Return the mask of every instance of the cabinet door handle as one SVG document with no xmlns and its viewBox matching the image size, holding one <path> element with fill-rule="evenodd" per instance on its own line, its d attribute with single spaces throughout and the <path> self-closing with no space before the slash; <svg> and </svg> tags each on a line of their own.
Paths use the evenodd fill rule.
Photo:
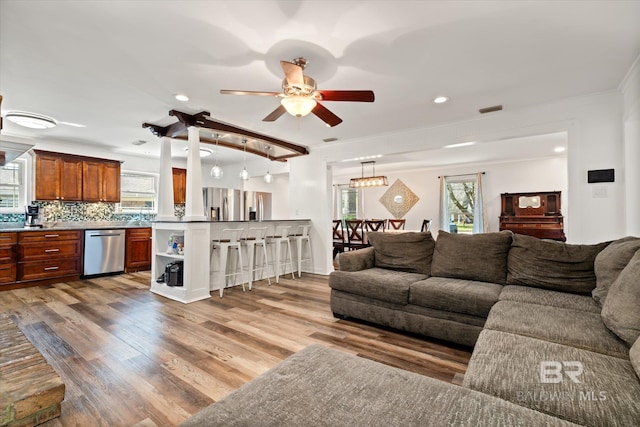
<svg viewBox="0 0 640 427">
<path fill-rule="evenodd" d="M 59 234 L 48 234 L 43 237 L 47 238 L 52 238 L 59 237 Z"/>
<path fill-rule="evenodd" d="M 60 268 L 57 266 L 53 266 L 55 267 L 48 267 L 44 268 L 44 271 L 50 271 L 57 270 Z"/>
<path fill-rule="evenodd" d="M 45 249 L 45 251 L 43 252 L 48 253 L 55 252 L 59 252 L 59 249 L 57 248 L 53 248 L 55 249 Z"/>
</svg>

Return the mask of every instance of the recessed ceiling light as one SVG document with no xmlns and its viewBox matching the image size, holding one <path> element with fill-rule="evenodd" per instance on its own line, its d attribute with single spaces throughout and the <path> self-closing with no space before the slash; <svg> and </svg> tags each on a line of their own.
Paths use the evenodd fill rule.
<svg viewBox="0 0 640 427">
<path fill-rule="evenodd" d="M 566 149 L 565 147 L 561 146 L 554 148 L 554 150 L 556 153 L 560 153 L 565 151 Z"/>
<path fill-rule="evenodd" d="M 476 144 L 476 141 L 468 141 L 470 142 L 465 142 L 461 143 L 451 144 L 443 146 L 443 148 L 455 148 L 459 147 L 470 146 Z"/>
<path fill-rule="evenodd" d="M 184 102 L 189 101 L 189 97 L 187 95 L 181 94 L 177 94 L 176 96 L 175 94 L 175 99 L 179 101 Z"/>
<path fill-rule="evenodd" d="M 38 114 L 19 111 L 10 111 L 5 114 L 5 118 L 10 121 L 21 126 L 33 129 L 49 129 L 55 127 L 57 124 L 56 120 L 50 117 Z"/>
<path fill-rule="evenodd" d="M 444 96 L 437 96 L 433 101 L 434 103 L 439 104 L 444 103 L 448 101 L 448 97 Z"/>
</svg>

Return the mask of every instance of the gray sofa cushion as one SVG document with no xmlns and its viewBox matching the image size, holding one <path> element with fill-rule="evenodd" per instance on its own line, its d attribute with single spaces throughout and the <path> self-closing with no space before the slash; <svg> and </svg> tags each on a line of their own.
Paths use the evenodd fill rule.
<svg viewBox="0 0 640 427">
<path fill-rule="evenodd" d="M 362 249 L 344 252 L 339 254 L 338 260 L 341 271 L 359 271 L 375 267 L 374 250 L 372 247 L 367 247 Z"/>
<path fill-rule="evenodd" d="M 575 245 L 549 240 L 543 240 L 529 236 L 514 234 L 512 246 L 508 258 L 508 272 L 507 283 L 514 285 L 523 285 L 573 293 L 588 294 L 595 288 L 596 280 L 594 269 L 594 261 L 599 252 L 607 246 L 609 242 L 592 245 Z"/>
<path fill-rule="evenodd" d="M 637 251 L 633 257 L 622 271 L 610 288 L 601 313 L 604 322 L 614 333 L 627 342 L 629 346 L 633 345 L 640 335 L 640 251 Z"/>
<path fill-rule="evenodd" d="M 547 306 L 510 301 L 499 301 L 493 308 L 485 324 L 485 328 L 527 336 L 604 354 L 615 357 L 628 359 L 628 346 L 605 326 L 599 314 Z"/>
<path fill-rule="evenodd" d="M 613 242 L 599 253 L 595 260 L 594 267 L 597 280 L 596 287 L 592 292 L 592 296 L 601 307 L 604 303 L 610 287 L 633 256 L 640 248 L 640 238 L 634 237 L 626 237 Z"/>
<path fill-rule="evenodd" d="M 409 296 L 409 288 L 411 284 L 428 277 L 427 275 L 415 273 L 411 273 L 378 268 L 372 268 L 367 270 L 357 271 L 335 271 L 330 274 L 329 281 L 329 285 L 331 288 L 379 300 L 386 301 L 397 304 L 407 304 Z"/>
<path fill-rule="evenodd" d="M 415 283 L 410 286 L 409 302 L 412 304 L 435 309 L 473 315 L 473 316 L 486 317 L 494 304 L 497 302 L 502 286 L 497 284 L 459 279 L 432 277 Z"/>
<path fill-rule="evenodd" d="M 548 290 L 539 288 L 534 288 L 526 286 L 508 285 L 502 289 L 499 298 L 500 301 L 513 301 L 576 310 L 595 313 L 600 313 L 601 309 L 594 300 L 594 299 L 588 296 Z"/>
<path fill-rule="evenodd" d="M 183 423 L 181 427 L 220 426 L 258 426 L 271 427 L 310 426 L 473 426 L 565 426 L 569 423 L 493 397 L 418 374 L 399 369 L 318 345 L 313 345 L 298 352 L 221 400 L 204 409 Z"/>
<path fill-rule="evenodd" d="M 422 233 L 416 232 L 396 233 L 374 232 L 370 232 L 366 235 L 374 249 L 375 267 L 384 268 L 415 273 L 430 274 L 433 254 L 435 242 L 430 232 Z"/>
<path fill-rule="evenodd" d="M 485 329 L 480 334 L 463 381 L 463 386 L 511 401 L 515 403 L 583 425 L 608 427 L 621 426 L 637 426 L 640 422 L 640 384 L 629 361 L 572 347 L 514 334 Z M 564 371 L 559 383 L 541 382 L 541 362 L 577 362 L 581 363 L 583 371 L 577 378 L 580 383 L 574 383 Z M 566 371 L 576 371 L 577 367 L 567 366 Z"/>
<path fill-rule="evenodd" d="M 505 284 L 507 271 L 507 255 L 511 245 L 512 235 L 510 231 L 469 235 L 465 234 L 451 234 L 444 231 L 439 231 L 435 247 L 431 269 L 431 276 L 456 278 L 501 284 Z"/>
</svg>

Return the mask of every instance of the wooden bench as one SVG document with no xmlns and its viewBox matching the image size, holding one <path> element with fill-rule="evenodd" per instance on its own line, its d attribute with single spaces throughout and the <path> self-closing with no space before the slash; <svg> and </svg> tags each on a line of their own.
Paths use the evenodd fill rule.
<svg viewBox="0 0 640 427">
<path fill-rule="evenodd" d="M 6 314 L 0 314 L 0 426 L 34 426 L 59 416 L 61 409 L 61 403 L 64 398 L 65 386 L 61 379 L 40 353 Z"/>
</svg>

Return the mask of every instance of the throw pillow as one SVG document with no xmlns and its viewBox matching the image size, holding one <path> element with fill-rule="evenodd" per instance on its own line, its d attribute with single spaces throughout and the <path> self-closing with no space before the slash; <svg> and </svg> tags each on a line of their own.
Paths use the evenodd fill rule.
<svg viewBox="0 0 640 427">
<path fill-rule="evenodd" d="M 430 232 L 423 233 L 419 232 L 393 233 L 377 232 L 368 232 L 367 237 L 374 249 L 374 260 L 376 267 L 408 272 L 425 274 L 430 275 L 433 252 L 435 243 Z"/>
<path fill-rule="evenodd" d="M 476 234 L 453 234 L 443 231 L 439 231 L 435 246 L 431 271 L 431 276 L 456 278 L 501 284 L 505 284 L 507 272 L 507 257 L 513 236 L 510 231 Z"/>
<path fill-rule="evenodd" d="M 557 241 L 540 239 L 526 235 L 514 234 L 513 243 L 508 258 L 508 271 L 507 284 L 529 286 L 559 291 L 582 294 L 588 294 L 596 287 L 596 278 L 594 268 L 595 257 L 610 243 L 608 242 L 593 245 L 569 244 Z"/>
<path fill-rule="evenodd" d="M 601 313 L 603 321 L 607 327 L 631 347 L 640 335 L 640 249 L 635 254 L 610 288 Z"/>
<path fill-rule="evenodd" d="M 609 289 L 629 261 L 640 247 L 640 238 L 634 237 L 626 237 L 613 242 L 598 254 L 595 260 L 596 288 L 592 291 L 592 295 L 595 301 L 601 306 L 604 304 Z"/>
</svg>

